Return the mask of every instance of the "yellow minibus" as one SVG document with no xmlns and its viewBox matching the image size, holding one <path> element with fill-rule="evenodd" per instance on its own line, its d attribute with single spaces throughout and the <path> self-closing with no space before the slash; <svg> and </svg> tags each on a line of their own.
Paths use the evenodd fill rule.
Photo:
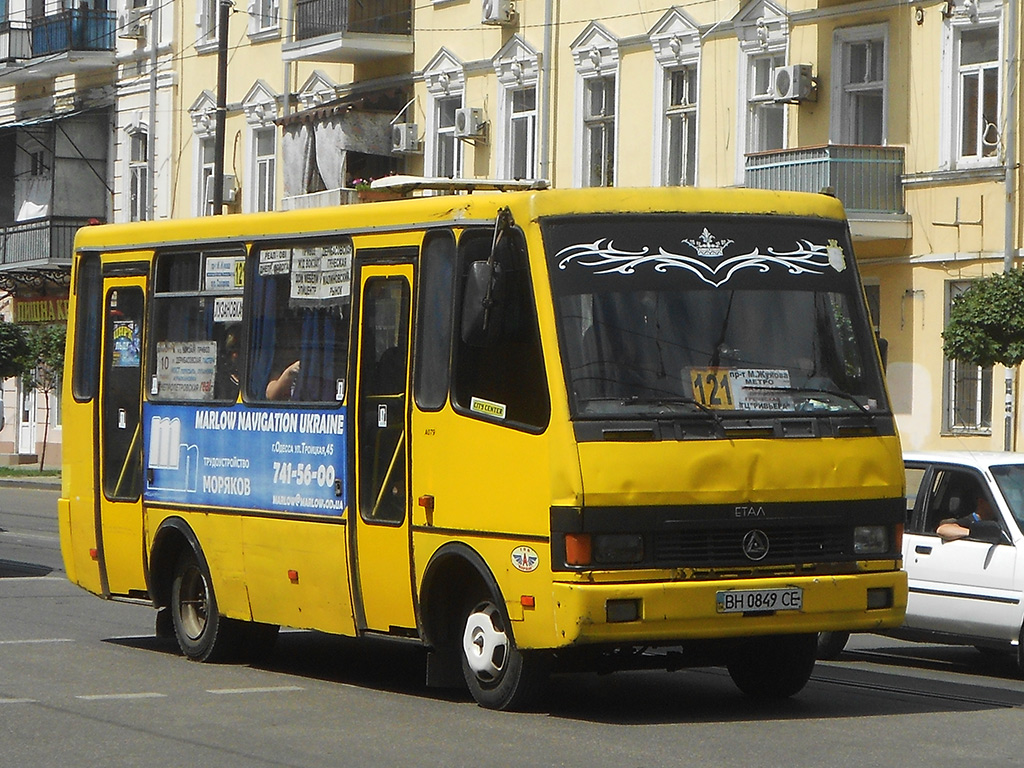
<svg viewBox="0 0 1024 768">
<path fill-rule="evenodd" d="M 509 710 L 536 699 L 551 671 L 720 665 L 752 697 L 782 697 L 798 693 L 812 673 L 818 632 L 881 629 L 901 623 L 908 593 L 901 563 L 904 481 L 898 436 L 841 203 L 830 196 L 735 189 L 549 189 L 447 181 L 467 194 L 414 194 L 390 202 L 82 228 L 75 241 L 63 417 L 65 440 L 59 519 L 63 559 L 71 581 L 104 598 L 151 603 L 158 633 L 172 635 L 190 660 L 216 660 L 268 652 L 280 626 L 418 642 L 427 649 L 427 683 L 466 686 L 481 706 Z M 406 177 L 391 183 L 406 190 L 432 185 Z"/>
</svg>

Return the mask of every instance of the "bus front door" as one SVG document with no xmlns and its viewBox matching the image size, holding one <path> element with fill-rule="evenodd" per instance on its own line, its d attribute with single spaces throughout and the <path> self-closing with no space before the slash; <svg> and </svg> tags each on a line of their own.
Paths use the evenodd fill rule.
<svg viewBox="0 0 1024 768">
<path fill-rule="evenodd" d="M 141 461 L 142 444 L 141 423 L 143 325 L 145 314 L 145 276 L 110 276 L 104 279 L 104 310 L 100 400 L 100 495 L 97 540 L 106 593 L 125 595 L 134 590 L 145 591 L 145 581 L 142 556 Z"/>
<path fill-rule="evenodd" d="M 411 559 L 409 483 L 408 396 L 411 305 L 413 273 L 412 264 L 362 265 L 359 281 L 358 350 L 355 402 L 355 503 L 353 553 L 357 615 L 364 630 L 405 633 L 416 629 Z"/>
</svg>

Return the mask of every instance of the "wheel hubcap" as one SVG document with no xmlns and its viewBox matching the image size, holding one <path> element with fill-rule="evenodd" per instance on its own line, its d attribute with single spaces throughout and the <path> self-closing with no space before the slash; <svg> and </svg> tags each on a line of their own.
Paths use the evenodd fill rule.
<svg viewBox="0 0 1024 768">
<path fill-rule="evenodd" d="M 195 640 L 201 636 L 207 625 L 209 599 L 206 581 L 198 567 L 192 566 L 182 576 L 179 600 L 179 612 L 182 628 L 190 639 Z"/>
<path fill-rule="evenodd" d="M 499 679 L 503 673 L 508 653 L 509 639 L 502 626 L 500 614 L 495 606 L 488 603 L 477 607 L 467 618 L 463 639 L 463 648 L 465 657 L 469 666 L 480 681 L 493 682 Z"/>
</svg>

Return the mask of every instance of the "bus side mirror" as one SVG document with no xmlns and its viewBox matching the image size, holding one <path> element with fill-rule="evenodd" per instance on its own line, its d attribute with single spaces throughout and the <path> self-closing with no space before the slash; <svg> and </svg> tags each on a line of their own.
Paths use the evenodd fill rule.
<svg viewBox="0 0 1024 768">
<path fill-rule="evenodd" d="M 881 360 L 883 374 L 887 371 L 888 340 L 887 339 L 876 334 L 876 340 Z"/>
<path fill-rule="evenodd" d="M 463 342 L 471 346 L 486 346 L 493 340 L 500 323 L 499 311 L 501 307 L 505 284 L 504 275 L 498 262 L 476 261 L 470 264 L 463 295 L 461 323 L 461 335 Z"/>
</svg>

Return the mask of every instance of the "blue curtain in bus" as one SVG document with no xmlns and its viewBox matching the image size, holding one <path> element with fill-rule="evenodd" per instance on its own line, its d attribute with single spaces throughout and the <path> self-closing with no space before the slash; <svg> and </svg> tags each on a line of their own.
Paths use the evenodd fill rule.
<svg viewBox="0 0 1024 768">
<path fill-rule="evenodd" d="M 337 322 L 333 312 L 321 310 L 304 310 L 303 315 L 301 338 L 300 371 L 293 395 L 293 399 L 304 401 L 335 401 L 335 383 Z"/>
<path fill-rule="evenodd" d="M 262 399 L 267 385 L 274 373 L 272 369 L 276 346 L 277 316 L 277 280 L 255 276 L 254 282 L 253 299 L 254 305 L 251 350 L 249 390 L 257 398 Z"/>
</svg>

